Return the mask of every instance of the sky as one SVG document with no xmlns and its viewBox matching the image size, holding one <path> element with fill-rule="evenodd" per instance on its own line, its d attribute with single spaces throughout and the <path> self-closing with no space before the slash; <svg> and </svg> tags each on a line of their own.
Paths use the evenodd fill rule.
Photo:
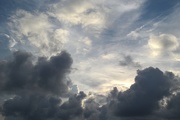
<svg viewBox="0 0 180 120">
<path fill-rule="evenodd" d="M 180 27 L 179 23 L 180 19 L 180 0 L 114 0 L 110 1 L 106 0 L 17 0 L 1 0 L 0 3 L 0 109 L 0 120 L 100 120 L 174 120 L 179 120 L 180 102 L 180 90 L 179 86 L 180 82 L 180 56 L 179 58 L 180 50 Z"/>
</svg>

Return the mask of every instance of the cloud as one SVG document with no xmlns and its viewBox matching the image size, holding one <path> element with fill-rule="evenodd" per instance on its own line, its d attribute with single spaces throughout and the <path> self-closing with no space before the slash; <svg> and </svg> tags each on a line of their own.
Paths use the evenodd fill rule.
<svg viewBox="0 0 180 120">
<path fill-rule="evenodd" d="M 100 57 L 102 57 L 102 59 L 108 60 L 115 59 L 116 58 L 116 54 L 110 53 L 106 54 L 104 54 Z"/>
<path fill-rule="evenodd" d="M 138 71 L 138 74 L 135 79 L 135 83 L 132 85 L 131 85 L 130 89 L 124 92 L 120 92 L 118 96 L 118 103 L 116 107 L 115 108 L 116 114 L 119 116 L 138 116 L 149 115 L 154 111 L 159 108 L 158 103 L 158 101 L 162 99 L 165 96 L 169 95 L 170 87 L 169 81 L 174 78 L 171 78 L 156 68 L 156 69 L 150 67 L 141 71 Z"/>
<path fill-rule="evenodd" d="M 128 55 L 123 57 L 125 58 L 118 63 L 122 66 L 130 66 L 136 68 L 141 68 L 141 67 L 140 63 L 136 62 L 134 62 L 133 58 L 130 56 Z"/>
<path fill-rule="evenodd" d="M 172 98 L 168 101 L 167 106 L 165 109 L 165 112 L 163 112 L 167 114 L 165 116 L 170 119 L 179 119 L 180 117 L 179 113 L 180 109 L 180 102 L 179 101 L 180 97 L 180 93 L 176 93 L 178 94 L 172 96 Z"/>
<path fill-rule="evenodd" d="M 174 35 L 166 34 L 162 34 L 158 36 L 151 36 L 149 40 L 149 46 L 153 49 L 166 50 L 164 51 L 168 50 L 166 51 L 171 51 L 176 50 L 179 44 L 178 43 L 177 39 Z"/>
<path fill-rule="evenodd" d="M 59 20 L 63 22 L 68 23 L 72 25 L 82 25 L 84 27 L 89 26 L 100 27 L 100 26 L 102 27 L 104 23 L 104 18 L 103 14 L 99 8 L 98 9 L 97 4 L 93 4 L 93 2 L 89 1 L 88 2 L 84 0 L 76 0 L 72 1 L 67 1 L 59 2 L 59 4 L 55 4 L 55 5 L 51 7 L 53 8 L 51 13 L 50 14 L 57 18 Z"/>
<path fill-rule="evenodd" d="M 74 94 L 78 94 L 79 90 L 78 86 L 77 85 L 73 85 L 72 87 L 71 85 L 71 92 Z"/>
<path fill-rule="evenodd" d="M 67 102 L 62 103 L 60 98 L 46 95 L 46 96 L 37 94 L 39 95 L 34 94 L 32 95 L 27 95 L 17 96 L 4 102 L 3 106 L 2 113 L 5 117 L 6 120 L 18 119 L 19 120 L 32 120 L 30 119 L 39 120 L 50 120 L 48 119 L 55 120 L 59 119 L 66 120 L 71 120 L 77 117 L 81 118 L 81 117 L 83 110 L 81 106 L 81 102 L 84 97 L 86 97 L 86 95 L 82 92 L 79 93 L 79 94 L 72 96 L 71 96 Z"/>
<path fill-rule="evenodd" d="M 10 20 L 8 24 L 11 29 L 11 36 L 13 36 L 16 41 L 17 42 L 18 42 L 16 49 L 22 49 L 33 53 L 34 54 L 38 54 L 38 56 L 51 56 L 56 54 L 61 50 L 62 50 L 63 45 L 67 40 L 69 34 L 68 30 L 58 27 L 59 28 L 55 28 L 54 24 L 51 23 L 49 16 L 48 17 L 45 13 L 39 12 L 34 12 L 32 13 L 27 11 L 21 10 L 17 10 L 14 15 L 13 15 L 9 18 Z"/>
<path fill-rule="evenodd" d="M 61 100 L 60 99 L 56 97 L 52 97 L 35 95 L 24 95 L 22 96 L 17 96 L 13 98 L 6 101 L 5 102 L 3 105 L 3 109 L 2 112 L 3 116 L 7 116 L 4 118 L 7 120 L 15 119 L 24 120 L 28 120 L 32 119 L 37 120 L 41 120 L 49 118 L 51 118 L 52 115 L 53 117 L 55 113 L 53 112 L 57 112 L 58 108 L 58 106 L 61 102 Z"/>
<path fill-rule="evenodd" d="M 28 120 L 32 119 L 37 120 L 47 120 L 49 119 L 54 120 L 58 119 L 69 120 L 73 119 L 74 117 L 81 118 L 82 114 L 83 114 L 82 101 L 86 96 L 85 92 L 81 92 L 74 94 L 70 93 L 69 89 L 71 82 L 67 76 L 69 72 L 70 74 L 72 61 L 71 55 L 64 51 L 63 51 L 55 56 L 53 56 L 48 59 L 44 57 L 39 57 L 36 62 L 33 61 L 33 57 L 30 53 L 18 51 L 13 53 L 13 59 L 5 61 L 0 61 L 0 80 L 1 78 L 0 85 L 1 95 L 7 95 L 7 96 L 1 104 L 1 113 L 5 118 L 7 120 L 17 119 L 21 120 Z M 68 101 L 62 102 L 61 97 L 69 97 Z"/>
<path fill-rule="evenodd" d="M 70 120 L 75 119 L 83 119 L 81 118 L 83 114 L 82 101 L 86 96 L 86 94 L 85 93 L 81 91 L 82 92 L 78 92 L 80 93 L 71 97 L 69 97 L 69 100 L 61 105 L 60 110 L 59 112 L 62 114 L 59 114 L 60 118 L 67 120 L 72 119 Z"/>
<path fill-rule="evenodd" d="M 149 40 L 148 43 L 149 46 L 152 50 L 153 51 L 158 55 L 158 54 L 160 55 L 167 54 L 167 55 L 171 53 L 173 53 L 173 51 L 177 50 L 177 49 L 179 45 L 178 38 L 176 36 L 169 34 L 162 34 L 158 36 L 151 35 Z"/>
<path fill-rule="evenodd" d="M 14 53 L 14 57 L 13 60 L 5 61 L 0 63 L 0 76 L 1 82 L 0 89 L 2 93 L 4 92 L 12 94 L 20 94 L 24 92 L 30 92 L 32 91 L 49 93 L 58 94 L 62 94 L 66 93 L 68 89 L 68 85 L 70 81 L 66 80 L 66 74 L 68 74 L 69 73 L 71 68 L 72 60 L 70 56 L 67 52 L 62 51 L 61 53 L 56 56 L 52 56 L 48 61 L 47 58 L 39 58 L 36 64 L 35 65 L 32 61 L 32 55 L 28 53 L 18 51 Z"/>
<path fill-rule="evenodd" d="M 137 75 L 135 78 L 135 83 L 131 85 L 131 87 L 127 90 L 123 92 L 118 92 L 117 88 L 114 88 L 110 93 L 110 94 L 109 98 L 110 102 L 107 109 L 112 112 L 117 116 L 121 117 L 128 120 L 130 119 L 141 118 L 147 119 L 152 117 L 156 118 L 156 117 L 162 118 L 166 116 L 166 113 L 163 113 L 163 117 L 159 117 L 157 114 L 157 110 L 161 111 L 163 107 L 159 104 L 160 100 L 163 100 L 165 96 L 166 97 L 170 97 L 172 93 L 173 83 L 175 83 L 177 79 L 174 74 L 170 72 L 166 72 L 164 73 L 160 70 L 157 68 L 155 68 L 150 67 L 143 70 L 139 70 L 137 71 Z"/>
</svg>

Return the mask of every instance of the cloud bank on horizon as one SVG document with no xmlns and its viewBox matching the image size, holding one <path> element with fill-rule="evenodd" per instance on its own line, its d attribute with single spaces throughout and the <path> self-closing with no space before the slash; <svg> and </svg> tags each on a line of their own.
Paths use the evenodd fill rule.
<svg viewBox="0 0 180 120">
<path fill-rule="evenodd" d="M 26 0 L 19 1 L 13 0 L 10 1 L 2 0 L 0 2 L 0 68 L 0 100 L 2 120 L 55 120 L 59 119 L 66 120 L 115 120 L 120 119 L 125 120 L 148 119 L 169 120 L 167 119 L 177 120 L 180 118 L 179 113 L 180 109 L 179 96 L 179 73 L 180 60 L 179 55 L 180 51 L 179 47 L 180 37 L 179 31 L 180 9 L 180 4 L 179 0 L 116 0 L 112 1 L 100 0 L 96 1 L 90 0 L 34 0 L 30 1 Z"/>
</svg>

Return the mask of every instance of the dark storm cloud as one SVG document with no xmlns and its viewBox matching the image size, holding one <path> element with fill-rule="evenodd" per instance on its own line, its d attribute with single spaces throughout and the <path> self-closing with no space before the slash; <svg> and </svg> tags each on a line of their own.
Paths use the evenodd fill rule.
<svg viewBox="0 0 180 120">
<path fill-rule="evenodd" d="M 165 117 L 169 119 L 180 119 L 180 93 L 175 94 L 177 95 L 173 95 L 171 99 L 167 102 L 167 106 L 164 112 L 162 113 L 165 113 Z"/>
<path fill-rule="evenodd" d="M 134 61 L 132 57 L 128 55 L 126 56 L 124 56 L 123 60 L 122 60 L 118 63 L 122 66 L 128 66 L 137 68 L 141 68 L 141 67 L 140 63 Z"/>
<path fill-rule="evenodd" d="M 174 7 L 180 3 L 180 1 L 178 0 L 146 0 L 146 2 L 144 4 L 143 11 L 144 11 L 141 17 L 142 20 L 153 19 L 157 17 L 164 17 L 171 13 L 174 9 Z"/>
<path fill-rule="evenodd" d="M 12 94 L 15 94 L 23 92 L 32 92 L 32 91 L 49 93 L 58 94 L 62 95 L 61 94 L 66 92 L 68 87 L 67 87 L 70 81 L 66 80 L 66 74 L 70 72 L 72 61 L 72 60 L 69 54 L 64 51 L 59 54 L 59 55 L 51 57 L 48 61 L 47 58 L 39 58 L 36 64 L 33 63 L 31 54 L 25 52 L 21 52 L 19 51 L 14 53 L 14 59 L 9 61 L 0 62 L 0 80 L 1 78 L 0 84 L 0 88 L 1 92 L 8 92 Z"/>
<path fill-rule="evenodd" d="M 98 104 L 93 100 L 95 99 L 88 99 L 85 103 L 85 107 L 84 114 L 85 118 L 92 118 L 96 117 L 98 114 L 96 113 L 99 113 L 97 106 L 98 108 Z M 92 117 L 92 116 L 93 116 L 94 117 Z"/>
<path fill-rule="evenodd" d="M 68 101 L 62 104 L 61 103 L 61 99 L 57 97 L 52 96 L 38 95 L 40 94 L 27 95 L 17 96 L 12 99 L 7 100 L 3 105 L 2 113 L 5 117 L 6 115 L 6 120 L 16 119 L 21 120 L 21 119 L 24 120 L 70 120 L 76 117 L 81 118 L 82 116 L 83 110 L 81 106 L 81 102 L 84 97 L 86 97 L 86 95 L 82 92 L 79 93 L 79 94 L 71 96 Z"/>
<path fill-rule="evenodd" d="M 173 73 L 169 72 L 164 73 L 157 68 L 155 68 L 149 67 L 151 68 L 147 68 L 141 71 L 139 70 L 135 79 L 135 82 L 127 91 L 123 92 L 119 92 L 117 97 L 117 101 L 111 101 L 110 106 L 110 108 L 115 110 L 115 114 L 118 116 L 124 117 L 139 116 L 152 115 L 153 113 L 154 112 L 160 108 L 159 101 L 163 99 L 165 96 L 169 96 L 171 93 L 171 87 L 172 83 L 175 79 L 175 75 L 174 77 Z M 112 93 L 118 93 L 114 91 L 117 91 L 115 88 Z"/>
<path fill-rule="evenodd" d="M 112 98 L 116 98 L 118 96 L 118 92 L 119 92 L 117 88 L 118 87 L 114 87 L 112 91 L 110 91 L 110 97 Z"/>
<path fill-rule="evenodd" d="M 2 113 L 5 117 L 6 115 L 6 119 L 9 120 L 13 118 L 13 119 L 32 120 L 46 120 L 47 118 L 51 118 L 58 110 L 58 106 L 61 102 L 62 101 L 58 98 L 54 97 L 43 96 L 37 95 L 25 95 L 21 96 L 17 96 L 12 99 L 7 100 L 3 105 Z"/>
<path fill-rule="evenodd" d="M 81 103 L 82 105 L 82 101 L 86 96 L 86 94 L 85 93 L 81 91 L 78 95 L 74 95 L 70 97 L 69 96 L 69 100 L 61 105 L 58 113 L 58 117 L 62 119 L 63 120 L 67 120 L 71 119 L 72 120 L 76 118 L 78 119 L 82 119 L 83 117 L 83 109 Z"/>
</svg>

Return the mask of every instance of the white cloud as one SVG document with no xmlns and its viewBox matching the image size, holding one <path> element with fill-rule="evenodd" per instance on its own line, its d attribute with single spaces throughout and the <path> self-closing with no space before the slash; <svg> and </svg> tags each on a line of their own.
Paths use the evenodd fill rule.
<svg viewBox="0 0 180 120">
<path fill-rule="evenodd" d="M 115 66 L 107 65 L 108 66 L 96 65 L 97 66 L 101 68 L 94 67 L 96 66 L 94 64 L 90 64 L 93 65 L 93 69 L 92 67 L 89 71 L 78 70 L 77 72 L 73 73 L 70 75 L 74 83 L 78 84 L 79 89 L 84 91 L 87 92 L 91 91 L 92 92 L 96 92 L 100 91 L 102 93 L 108 92 L 113 86 L 122 87 L 130 87 L 130 86 L 134 81 L 133 82 L 135 75 L 135 71 L 127 71 L 119 67 Z"/>
<path fill-rule="evenodd" d="M 82 25 L 84 27 L 90 26 L 97 27 L 103 27 L 104 23 L 104 18 L 103 14 L 96 5 L 91 2 L 92 1 L 80 0 L 74 0 L 72 1 L 67 1 L 59 2 L 59 4 L 56 4 L 52 6 L 52 11 L 48 13 L 57 18 L 58 18 L 59 21 L 69 24 L 74 25 Z"/>
<path fill-rule="evenodd" d="M 18 10 L 15 15 L 11 16 L 10 19 L 9 25 L 11 29 L 12 34 L 15 38 L 20 44 L 24 46 L 25 50 L 32 52 L 33 51 L 39 55 L 50 56 L 57 53 L 58 52 L 62 49 L 62 45 L 67 39 L 68 35 L 68 31 L 62 28 L 54 29 L 54 25 L 49 21 L 49 17 L 46 14 L 37 12 L 38 13 L 32 13 L 22 10 Z"/>
<path fill-rule="evenodd" d="M 126 37 L 130 37 L 129 38 L 137 40 L 138 37 L 139 39 L 140 35 L 137 31 L 132 31 L 126 35 L 128 36 Z"/>
<path fill-rule="evenodd" d="M 115 59 L 117 55 L 114 53 L 107 53 L 109 54 L 105 54 L 101 55 L 102 59 L 108 60 Z"/>
<path fill-rule="evenodd" d="M 52 36 L 55 41 L 58 41 L 62 43 L 63 44 L 65 44 L 67 41 L 67 36 L 69 35 L 69 31 L 64 29 L 63 29 L 59 28 L 61 29 L 57 29 L 54 31 L 54 35 Z"/>
<path fill-rule="evenodd" d="M 23 10 L 18 10 L 15 15 L 11 17 L 12 24 L 10 25 L 15 24 L 17 27 L 18 25 L 18 31 L 22 33 L 22 35 L 26 35 L 27 36 L 33 34 L 37 34 L 37 33 L 41 34 L 44 31 L 48 31 L 51 26 L 48 21 L 48 17 L 44 14 L 42 13 L 32 14 Z"/>
</svg>

